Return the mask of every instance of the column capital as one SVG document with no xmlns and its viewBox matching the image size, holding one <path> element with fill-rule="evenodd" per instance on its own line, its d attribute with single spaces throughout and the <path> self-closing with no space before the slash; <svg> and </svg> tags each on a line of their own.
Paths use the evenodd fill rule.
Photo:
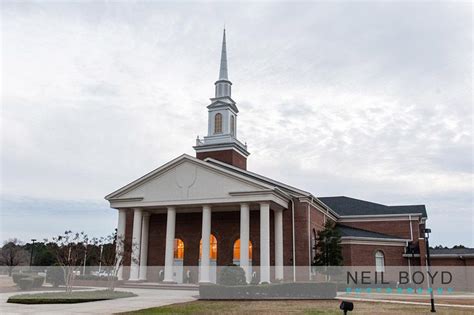
<svg viewBox="0 0 474 315">
<path fill-rule="evenodd" d="M 259 205 L 262 206 L 266 206 L 266 205 L 270 206 L 270 201 L 266 201 L 262 202 L 259 202 Z"/>
<path fill-rule="evenodd" d="M 202 205 L 203 210 L 205 208 L 212 209 L 212 206 L 209 204 L 206 204 Z"/>
<path fill-rule="evenodd" d="M 251 204 L 247 203 L 243 202 L 245 203 L 240 203 L 241 208 L 242 207 L 246 207 L 245 206 L 249 207 L 250 205 Z"/>
<path fill-rule="evenodd" d="M 135 207 L 137 208 L 132 208 L 133 211 L 143 211 L 143 209 L 141 208 Z"/>
<path fill-rule="evenodd" d="M 176 207 L 174 206 L 167 206 L 167 210 L 176 210 Z"/>
</svg>

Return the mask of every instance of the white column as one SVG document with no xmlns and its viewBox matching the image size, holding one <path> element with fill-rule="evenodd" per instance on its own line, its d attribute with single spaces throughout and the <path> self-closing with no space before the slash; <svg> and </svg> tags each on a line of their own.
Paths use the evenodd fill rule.
<svg viewBox="0 0 474 315">
<path fill-rule="evenodd" d="M 141 244 L 140 262 L 139 279 L 142 280 L 146 280 L 147 278 L 148 250 L 148 241 L 149 227 L 150 213 L 146 211 L 143 215 L 142 223 Z"/>
<path fill-rule="evenodd" d="M 270 282 L 270 203 L 261 203 L 260 206 L 260 282 Z"/>
<path fill-rule="evenodd" d="M 174 250 L 175 231 L 176 211 L 175 207 L 168 207 L 167 212 L 167 221 L 166 236 L 165 269 L 164 282 L 174 282 L 173 277 Z"/>
<path fill-rule="evenodd" d="M 117 230 L 116 253 L 116 262 L 118 269 L 117 274 L 118 280 L 123 280 L 123 261 L 125 238 L 126 216 L 126 209 L 118 209 L 118 221 Z"/>
<path fill-rule="evenodd" d="M 210 245 L 211 223 L 211 207 L 204 204 L 202 214 L 202 255 L 200 263 L 200 282 L 207 283 L 205 282 L 210 282 Z"/>
<path fill-rule="evenodd" d="M 248 248 L 249 240 L 249 205 L 244 203 L 240 205 L 240 267 L 245 271 L 247 282 L 251 282 L 251 277 L 249 267 L 249 246 Z"/>
<path fill-rule="evenodd" d="M 141 238 L 142 216 L 142 210 L 136 207 L 134 210 L 133 229 L 132 244 L 131 265 L 130 276 L 129 280 L 135 281 L 139 279 L 139 263 L 141 243 Z"/>
<path fill-rule="evenodd" d="M 283 210 L 274 210 L 274 221 L 275 243 L 275 279 L 281 280 L 284 278 L 283 257 Z"/>
</svg>

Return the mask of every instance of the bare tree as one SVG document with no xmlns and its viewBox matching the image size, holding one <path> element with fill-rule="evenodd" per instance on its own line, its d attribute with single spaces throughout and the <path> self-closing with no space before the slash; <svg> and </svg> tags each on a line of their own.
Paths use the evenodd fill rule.
<svg viewBox="0 0 474 315">
<path fill-rule="evenodd" d="M 10 277 L 14 268 L 19 265 L 26 264 L 28 261 L 28 254 L 26 250 L 22 246 L 22 242 L 15 238 L 5 241 L 3 246 L 0 251 L 0 264 L 8 267 L 8 273 Z"/>
<path fill-rule="evenodd" d="M 72 292 L 72 284 L 75 276 L 75 272 L 79 270 L 82 262 L 85 256 L 84 255 L 88 241 L 88 236 L 83 232 L 64 231 L 64 235 L 60 235 L 52 238 L 52 242 L 56 245 L 53 249 L 55 255 L 58 263 L 64 271 L 64 280 L 66 288 L 66 292 Z"/>
<path fill-rule="evenodd" d="M 93 239 L 93 243 L 98 246 L 102 247 L 102 253 L 100 259 L 100 261 L 103 267 L 107 272 L 108 282 L 108 288 L 110 291 L 114 291 L 116 284 L 118 278 L 119 272 L 123 266 L 124 262 L 124 258 L 131 256 L 132 248 L 137 246 L 137 244 L 133 244 L 131 241 L 126 241 L 126 239 L 121 237 L 117 237 L 116 232 L 105 237 L 102 237 L 98 239 Z"/>
</svg>

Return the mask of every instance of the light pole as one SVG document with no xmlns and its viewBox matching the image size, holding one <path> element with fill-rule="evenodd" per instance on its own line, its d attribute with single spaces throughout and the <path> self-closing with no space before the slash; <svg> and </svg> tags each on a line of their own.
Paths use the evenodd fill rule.
<svg viewBox="0 0 474 315">
<path fill-rule="evenodd" d="M 425 228 L 424 231 L 426 242 L 427 263 L 427 272 L 430 273 L 430 268 L 431 264 L 430 257 L 429 238 L 429 234 L 431 233 L 431 229 Z M 430 292 L 431 308 L 430 312 L 436 312 L 435 308 L 434 297 L 433 289 L 429 282 L 430 281 L 430 277 L 428 277 L 428 287 L 431 288 Z"/>
<path fill-rule="evenodd" d="M 33 259 L 34 245 L 37 240 L 35 239 L 31 239 L 32 244 L 31 247 L 30 262 L 30 272 L 32 269 L 33 263 Z"/>
</svg>

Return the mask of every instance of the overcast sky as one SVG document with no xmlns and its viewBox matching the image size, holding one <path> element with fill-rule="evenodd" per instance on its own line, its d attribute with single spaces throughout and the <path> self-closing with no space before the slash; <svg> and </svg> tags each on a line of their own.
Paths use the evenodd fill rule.
<svg viewBox="0 0 474 315">
<path fill-rule="evenodd" d="M 116 226 L 117 214 L 102 197 L 183 153 L 192 154 L 196 136 L 207 133 L 207 106 L 213 94 L 218 72 L 222 27 L 226 25 L 230 79 L 233 83 L 233 96 L 239 108 L 239 138 L 249 144 L 248 169 L 312 192 L 316 196 L 344 195 L 386 204 L 426 204 L 434 244 L 474 246 L 473 183 L 472 8 L 469 2 L 387 2 L 279 3 L 157 2 L 8 2 L 2 2 L 2 49 L 1 239 L 17 237 L 24 239 L 51 237 L 67 229 L 80 230 L 95 236 L 110 234 Z"/>
</svg>

